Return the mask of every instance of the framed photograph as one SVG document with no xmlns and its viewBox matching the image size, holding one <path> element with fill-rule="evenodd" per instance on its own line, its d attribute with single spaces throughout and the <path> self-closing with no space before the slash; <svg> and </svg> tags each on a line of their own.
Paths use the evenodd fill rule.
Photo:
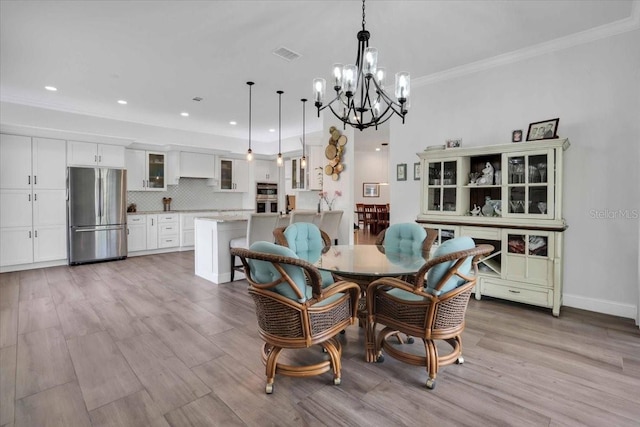
<svg viewBox="0 0 640 427">
<path fill-rule="evenodd" d="M 420 180 L 421 177 L 420 172 L 421 171 L 419 162 L 415 162 L 417 163 L 414 163 L 413 178 L 415 180 Z"/>
<path fill-rule="evenodd" d="M 375 183 L 363 183 L 363 197 L 379 197 L 379 184 Z"/>
<path fill-rule="evenodd" d="M 521 130 L 514 130 L 512 133 L 512 142 L 520 142 L 522 141 L 522 137 L 523 131 Z"/>
<path fill-rule="evenodd" d="M 397 164 L 397 178 L 396 176 L 397 181 L 406 181 L 407 179 L 407 164 Z"/>
<path fill-rule="evenodd" d="M 550 139 L 557 138 L 557 130 L 559 122 L 559 118 L 555 118 L 539 122 L 531 123 L 529 126 L 527 136 L 527 141 Z"/>
<path fill-rule="evenodd" d="M 450 140 L 446 140 L 446 148 L 456 148 L 461 147 L 462 141 L 462 139 L 448 139 Z"/>
</svg>

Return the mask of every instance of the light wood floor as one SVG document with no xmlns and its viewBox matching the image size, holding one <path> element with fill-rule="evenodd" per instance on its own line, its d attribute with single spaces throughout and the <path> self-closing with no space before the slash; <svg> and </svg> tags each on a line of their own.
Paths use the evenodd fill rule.
<svg viewBox="0 0 640 427">
<path fill-rule="evenodd" d="M 364 363 L 363 331 L 354 325 L 341 338 L 343 345 L 342 385 L 333 387 L 330 373 L 308 379 L 276 377 L 274 395 L 264 395 L 264 370 L 259 355 L 260 341 L 256 332 L 255 316 L 245 280 L 218 286 L 193 276 L 193 252 L 184 252 L 132 258 L 123 261 L 0 274 L 0 425 L 31 426 L 221 426 L 236 425 L 261 426 L 392 426 L 443 425 L 638 426 L 640 422 L 640 334 L 633 321 L 563 307 L 560 318 L 553 318 L 549 311 L 495 300 L 470 301 L 464 338 L 465 364 L 442 368 L 434 391 L 424 389 L 425 369 L 400 363 L 390 358 L 380 364 Z M 324 357 L 316 348 L 305 351 L 305 357 Z"/>
</svg>

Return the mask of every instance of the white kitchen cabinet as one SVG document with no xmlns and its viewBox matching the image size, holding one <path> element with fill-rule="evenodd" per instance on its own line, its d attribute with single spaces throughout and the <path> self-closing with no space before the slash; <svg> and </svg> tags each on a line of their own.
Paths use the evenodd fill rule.
<svg viewBox="0 0 640 427">
<path fill-rule="evenodd" d="M 75 141 L 68 141 L 67 158 L 67 166 L 87 166 L 92 167 L 96 166 L 103 167 L 121 168 L 125 167 L 125 148 L 122 146 L 103 144 Z"/>
<path fill-rule="evenodd" d="M 246 160 L 238 159 L 221 159 L 219 161 L 219 165 L 218 169 L 219 173 L 219 184 L 218 191 L 229 192 L 248 192 L 249 186 L 249 172 L 248 163 Z"/>
<path fill-rule="evenodd" d="M 126 150 L 127 188 L 128 191 L 166 191 L 167 182 L 165 178 L 166 174 L 166 161 L 167 157 L 166 153 L 155 152 L 140 150 Z"/>
<path fill-rule="evenodd" d="M 37 262 L 63 260 L 67 257 L 66 248 L 66 176 L 65 141 L 3 134 L 0 137 L 0 170 L 2 175 L 0 182 L 0 232 L 2 239 L 0 258 L 0 266 L 4 267 Z"/>
<path fill-rule="evenodd" d="M 169 214 L 158 214 L 158 247 L 161 248 L 179 247 L 179 214 L 175 213 L 171 213 Z"/>
<path fill-rule="evenodd" d="M 128 252 L 142 251 L 147 249 L 146 230 L 146 215 L 127 215 L 127 238 Z"/>
<path fill-rule="evenodd" d="M 146 249 L 150 250 L 158 248 L 158 215 L 147 215 L 146 222 Z"/>
<path fill-rule="evenodd" d="M 301 157 L 298 157 L 290 159 L 291 167 L 291 188 L 294 190 L 304 190 L 308 188 L 308 181 L 307 177 L 308 165 L 307 161 L 307 168 L 302 168 L 301 163 Z"/>
<path fill-rule="evenodd" d="M 570 143 L 566 138 L 483 147 L 427 150 L 419 154 L 421 161 L 421 210 L 417 221 L 426 227 L 438 229 L 442 239 L 460 235 L 472 237 L 477 244 L 485 243 L 494 246 L 494 251 L 479 263 L 479 279 L 474 291 L 477 299 L 484 295 L 550 308 L 555 316 L 559 315 L 562 299 L 563 233 L 567 226 L 562 216 L 563 172 L 563 156 Z"/>
<path fill-rule="evenodd" d="M 194 222 L 196 217 L 201 216 L 205 216 L 213 213 L 206 212 L 206 213 L 201 212 L 199 213 L 180 213 L 180 247 L 190 247 L 194 245 L 194 234 L 195 226 Z"/>
<path fill-rule="evenodd" d="M 279 180 L 279 169 L 275 160 L 254 160 L 254 178 L 256 182 L 273 182 L 277 183 Z"/>
</svg>

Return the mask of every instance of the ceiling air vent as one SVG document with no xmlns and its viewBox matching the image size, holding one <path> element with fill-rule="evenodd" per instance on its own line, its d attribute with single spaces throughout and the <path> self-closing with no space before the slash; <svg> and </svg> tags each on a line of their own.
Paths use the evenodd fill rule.
<svg viewBox="0 0 640 427">
<path fill-rule="evenodd" d="M 273 54 L 289 62 L 299 58 L 301 55 L 287 48 L 283 47 L 279 47 L 273 51 Z"/>
</svg>

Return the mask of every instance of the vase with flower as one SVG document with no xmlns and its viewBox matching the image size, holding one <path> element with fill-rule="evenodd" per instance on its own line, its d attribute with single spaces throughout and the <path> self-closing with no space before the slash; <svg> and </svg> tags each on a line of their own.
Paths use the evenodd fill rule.
<svg viewBox="0 0 640 427">
<path fill-rule="evenodd" d="M 322 200 L 325 202 L 327 206 L 329 211 L 333 210 L 333 207 L 335 202 L 337 198 L 342 196 L 342 192 L 339 190 L 335 190 L 332 198 L 329 201 L 328 192 L 324 191 L 319 193 L 320 200 L 319 203 L 320 206 Z"/>
</svg>

